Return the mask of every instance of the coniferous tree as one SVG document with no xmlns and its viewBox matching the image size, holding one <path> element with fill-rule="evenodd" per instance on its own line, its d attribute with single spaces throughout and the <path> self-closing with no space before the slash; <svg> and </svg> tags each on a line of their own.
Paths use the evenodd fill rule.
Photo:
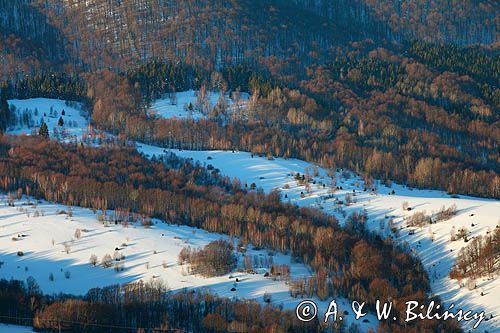
<svg viewBox="0 0 500 333">
<path fill-rule="evenodd" d="M 46 139 L 50 138 L 49 137 L 49 131 L 47 126 L 45 122 L 42 122 L 42 123 L 39 130 L 39 136 L 41 136 Z"/>
<path fill-rule="evenodd" d="M 9 108 L 6 100 L 0 96 L 0 133 L 4 131 L 6 131 L 5 130 L 10 119 Z"/>
<path fill-rule="evenodd" d="M 62 117 L 60 117 L 58 121 L 58 126 L 62 126 L 60 127 L 64 126 L 64 121 Z"/>
</svg>

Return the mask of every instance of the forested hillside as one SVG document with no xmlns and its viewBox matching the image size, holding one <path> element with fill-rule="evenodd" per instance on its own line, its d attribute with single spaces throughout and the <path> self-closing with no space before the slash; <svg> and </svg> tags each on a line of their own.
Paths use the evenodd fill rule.
<svg viewBox="0 0 500 333">
<path fill-rule="evenodd" d="M 407 183 L 413 186 L 441 189 L 456 193 L 493 197 L 500 196 L 500 188 L 498 143 L 500 139 L 499 112 L 500 91 L 498 84 L 500 58 L 493 52 L 418 42 L 413 42 L 394 50 L 361 44 L 355 52 L 338 56 L 322 65 L 310 65 L 303 79 L 294 78 L 288 86 L 279 71 L 268 75 L 244 66 L 231 66 L 219 72 L 207 70 L 202 67 L 161 61 L 148 62 L 122 73 L 107 71 L 82 75 L 82 81 L 77 85 L 52 77 L 44 79 L 34 77 L 6 87 L 6 96 L 35 97 L 41 94 L 46 97 L 67 96 L 89 101 L 93 106 L 93 121 L 96 126 L 122 136 L 166 147 L 193 149 L 239 149 L 278 156 L 294 157 L 317 162 L 328 168 L 349 167 L 364 175 L 366 180 L 372 177 Z M 146 110 L 148 102 L 163 94 L 192 88 L 216 91 L 250 91 L 252 97 L 242 113 L 226 118 L 222 115 L 208 117 L 200 121 L 165 119 L 152 116 Z M 44 81 L 43 89 L 35 88 Z"/>
<path fill-rule="evenodd" d="M 87 70 L 107 68 L 125 68 L 135 62 L 159 57 L 199 64 L 219 69 L 225 65 L 250 62 L 256 64 L 269 57 L 284 59 L 296 66 L 323 60 L 337 47 L 345 47 L 349 42 L 370 39 L 378 43 L 400 42 L 413 39 L 420 39 L 430 42 L 455 43 L 459 45 L 482 44 L 495 44 L 498 40 L 498 21 L 499 3 L 494 1 L 464 1 L 450 6 L 449 1 L 436 0 L 428 1 L 360 0 L 311 1 L 297 0 L 222 1 L 218 0 L 190 1 L 170 1 L 156 0 L 122 1 L 113 0 L 99 1 L 28 0 L 14 1 L 2 0 L 0 4 L 0 34 L 5 38 L 16 38 L 33 48 L 52 62 L 80 65 Z"/>
<path fill-rule="evenodd" d="M 441 302 L 428 269 L 403 237 L 415 235 L 415 223 L 403 216 L 400 227 L 389 238 L 366 229 L 370 200 L 379 200 L 377 189 L 387 189 L 404 188 L 406 193 L 415 192 L 413 188 L 438 189 L 441 199 L 463 195 L 500 199 L 500 2 L 487 0 L 19 0 L 0 0 L 0 189 L 8 197 L 39 199 L 132 217 L 144 222 L 156 219 L 238 238 L 238 249 L 251 245 L 266 251 L 280 251 L 307 266 L 310 276 L 292 286 L 290 296 L 307 295 L 324 301 L 336 297 L 363 301 L 373 313 L 377 298 L 395 301 L 391 314 L 400 319 L 381 321 L 378 330 L 390 332 L 460 332 L 457 321 L 427 320 L 404 323 L 404 302 L 410 300 Z M 234 325 L 258 332 L 317 332 L 323 329 L 316 320 L 309 326 L 300 324 L 287 312 L 246 302 L 233 302 L 206 294 L 188 292 L 165 296 L 163 286 L 142 284 L 94 290 L 84 297 L 42 295 L 34 282 L 0 281 L 0 316 L 24 316 L 37 329 L 64 330 L 106 331 L 81 325 L 96 320 L 107 325 L 175 329 L 213 332 L 238 330 Z M 355 174 L 356 186 L 340 197 L 341 185 L 332 183 L 329 199 L 335 199 L 338 216 L 320 210 L 321 197 L 307 207 L 285 202 L 286 194 L 276 190 L 265 193 L 252 180 L 247 184 L 220 175 L 214 165 L 202 166 L 166 153 L 169 149 L 246 151 L 252 160 L 256 154 L 276 163 L 277 157 L 302 159 L 329 174 Z M 459 280 L 492 275 L 496 269 L 498 232 L 489 231 L 462 248 L 450 276 Z M 201 249 L 191 249 L 181 262 L 196 272 L 204 257 Z M 344 213 L 340 206 L 348 207 L 358 190 L 370 196 L 360 211 Z M 448 212 L 444 206 L 439 213 L 414 212 L 434 240 L 432 217 Z M 309 168 L 302 176 L 285 171 L 302 185 L 301 200 L 310 194 Z M 371 222 L 396 226 L 392 207 Z M 160 159 L 138 151 L 149 144 L 163 152 Z M 11 263 L 29 257 L 28 250 L 23 249 L 10 257 Z M 21 231 L 8 245 L 17 246 L 25 235 Z M 458 241 L 469 242 L 464 226 Z M 416 208 L 405 204 L 404 215 Z M 169 317 L 153 316 L 162 309 Z M 233 261 L 223 273 L 232 274 Z M 159 113 L 158 103 L 170 112 Z M 443 247 L 438 254 L 453 255 Z M 466 211 L 463 217 L 472 218 L 474 213 Z M 137 301 L 137 293 L 149 295 Z"/>
<path fill-rule="evenodd" d="M 27 73 L 34 73 L 40 71 L 46 71 L 55 70 L 57 65 L 61 65 L 63 60 L 67 59 L 66 45 L 63 36 L 58 29 L 49 23 L 45 14 L 33 7 L 31 0 L 22 0 L 18 1 L 0 0 L 0 79 L 18 79 Z"/>
<path fill-rule="evenodd" d="M 351 24 L 352 28 L 342 27 L 342 19 L 337 21 L 291 4 L 263 2 L 170 2 L 161 4 L 154 1 L 116 2 L 75 2 L 50 5 L 45 1 L 30 9 L 44 14 L 62 44 L 67 46 L 63 56 L 56 59 L 43 49 L 35 49 L 46 57 L 26 52 L 26 38 L 18 40 L 19 47 L 6 46 L 2 98 L 53 97 L 84 101 L 93 111 L 94 126 L 131 138 L 168 147 L 199 149 L 239 149 L 318 162 L 326 167 L 348 167 L 369 177 L 393 180 L 414 186 L 444 189 L 450 192 L 492 197 L 500 196 L 499 158 L 500 58 L 496 44 L 464 47 L 403 39 L 399 44 L 383 33 L 367 36 L 362 28 L 371 26 Z M 230 93 L 241 90 L 253 95 L 244 113 L 222 121 L 220 116 L 198 122 L 158 119 L 145 112 L 149 103 L 162 94 L 201 88 L 207 91 Z M 485 34 L 496 31 L 493 23 L 482 28 Z M 62 68 L 71 69 L 72 75 L 61 74 Z M 3 119 L 9 119 L 5 106 L 1 113 Z M 30 34 L 27 28 L 16 32 L 21 35 Z M 17 10 L 15 6 L 4 5 L 5 10 Z M 487 7 L 478 6 L 474 13 Z"/>
</svg>

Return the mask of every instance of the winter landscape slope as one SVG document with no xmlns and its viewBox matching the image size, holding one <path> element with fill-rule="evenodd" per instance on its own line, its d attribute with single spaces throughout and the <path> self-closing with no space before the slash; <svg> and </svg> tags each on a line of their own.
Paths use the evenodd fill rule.
<svg viewBox="0 0 500 333">
<path fill-rule="evenodd" d="M 125 226 L 99 222 L 100 213 L 77 207 L 69 207 L 26 198 L 15 200 L 5 195 L 0 195 L 0 277 L 10 279 L 25 280 L 33 276 L 43 292 L 50 294 L 66 293 L 82 295 L 92 288 L 139 281 L 159 280 L 165 283 L 172 292 L 196 288 L 207 289 L 222 297 L 242 299 L 254 299 L 263 304 L 269 303 L 288 309 L 294 309 L 300 301 L 290 296 L 287 278 L 277 278 L 269 274 L 272 265 L 289 265 L 292 279 L 300 279 L 312 276 L 307 267 L 302 264 L 294 262 L 290 256 L 265 250 L 256 250 L 250 245 L 243 254 L 238 252 L 237 269 L 229 274 L 211 278 L 190 274 L 187 265 L 178 263 L 178 255 L 184 247 L 200 248 L 215 240 L 224 239 L 232 241 L 236 248 L 238 240 L 186 226 L 172 225 L 154 219 L 152 226 L 144 226 L 139 223 L 132 223 Z M 364 329 L 377 326 L 373 316 L 368 316 L 369 323 L 358 322 Z M 252 271 L 244 269 L 244 257 L 249 257 L 254 267 Z M 339 306 L 351 314 L 347 300 L 338 298 Z M 316 300 L 321 310 L 326 311 L 329 302 Z M 108 267 L 103 267 L 106 254 L 113 258 Z M 89 259 L 96 255 L 95 266 Z M 347 318 L 346 323 L 352 322 Z"/>
<path fill-rule="evenodd" d="M 42 121 L 47 124 L 51 137 L 54 135 L 63 140 L 68 140 L 72 138 L 79 137 L 86 131 L 88 122 L 86 113 L 82 108 L 81 104 L 76 102 L 70 102 L 56 99 L 36 98 L 35 99 L 19 100 L 10 100 L 8 104 L 16 117 L 14 121 L 16 125 L 9 127 L 8 132 L 15 135 L 22 134 L 33 134 L 32 130 L 39 128 Z M 63 126 L 57 126 L 60 118 L 63 119 Z"/>
<path fill-rule="evenodd" d="M 263 278 L 263 273 L 270 269 L 270 263 L 291 265 L 293 271 L 298 277 L 310 275 L 307 268 L 299 264 L 293 264 L 289 256 L 272 253 L 272 260 L 268 252 L 249 249 L 245 254 L 263 265 L 257 270 L 260 274 L 234 274 L 234 278 L 229 278 L 230 274 L 217 278 L 207 278 L 189 275 L 186 267 L 177 263 L 178 253 L 185 247 L 199 248 L 212 241 L 228 237 L 183 226 L 171 225 L 155 220 L 150 228 L 132 223 L 126 227 L 98 221 L 98 214 L 86 209 L 75 207 L 69 207 L 26 199 L 15 200 L 13 208 L 7 205 L 7 197 L 2 194 L 0 211 L 2 236 L 1 245 L 2 276 L 24 280 L 30 276 L 34 276 L 43 291 L 50 293 L 64 292 L 78 295 L 85 294 L 90 288 L 138 280 L 163 279 L 172 290 L 205 286 L 212 289 L 222 296 L 260 298 L 265 293 L 282 293 L 284 298 L 277 297 L 278 302 L 289 302 L 287 287 L 281 282 Z M 123 256 L 125 259 L 119 261 L 123 266 L 112 265 L 110 269 L 101 268 L 101 260 L 106 253 L 112 257 Z M 97 257 L 97 266 L 90 265 L 89 259 L 94 253 Z M 235 292 L 230 292 L 237 276 L 240 281 Z M 243 256 L 239 255 L 239 266 L 242 267 Z M 76 237 L 75 230 L 80 230 L 81 235 Z M 16 255 L 17 251 L 23 251 L 23 256 Z"/>
<path fill-rule="evenodd" d="M 366 227 L 387 237 L 392 237 L 420 257 L 429 274 L 433 293 L 440 296 L 446 305 L 454 304 L 458 307 L 466 309 L 481 309 L 494 318 L 482 325 L 483 329 L 498 327 L 500 280 L 486 278 L 476 281 L 477 288 L 470 290 L 449 278 L 448 274 L 455 260 L 459 250 L 468 244 L 462 240 L 450 241 L 451 230 L 464 227 L 469 230 L 468 239 L 485 234 L 494 229 L 500 224 L 500 201 L 467 197 L 454 198 L 444 192 L 413 189 L 393 183 L 390 187 L 378 183 L 376 193 L 369 190 L 364 192 L 364 181 L 350 172 L 341 171 L 335 172 L 336 185 L 342 190 L 331 191 L 331 179 L 323 168 L 318 168 L 318 177 L 312 177 L 309 193 L 304 185 L 299 185 L 294 175 L 308 173 L 313 174 L 314 166 L 303 161 L 290 159 L 286 160 L 278 158 L 271 160 L 244 152 L 218 151 L 174 151 L 176 155 L 195 160 L 218 169 L 224 175 L 238 178 L 249 187 L 252 183 L 266 191 L 277 189 L 281 191 L 283 200 L 288 200 L 300 206 L 312 206 L 334 215 L 343 223 L 352 212 L 366 213 L 368 217 Z M 457 206 L 457 215 L 447 221 L 430 224 L 422 228 L 406 226 L 407 219 L 416 212 L 436 213 L 443 207 L 449 207 L 453 205 Z M 163 149 L 140 144 L 139 150 L 150 156 L 162 154 Z M 394 220 L 394 225 L 398 230 L 397 234 L 391 233 L 389 219 Z M 346 206 L 346 193 L 351 197 L 352 202 Z M 406 202 L 412 210 L 402 209 Z"/>
<path fill-rule="evenodd" d="M 153 220 L 153 225 L 147 228 L 139 224 L 130 224 L 126 227 L 105 223 L 99 222 L 99 213 L 86 209 L 49 203 L 24 197 L 14 201 L 6 194 L 0 194 L 0 278 L 25 280 L 29 277 L 35 278 L 42 291 L 49 294 L 67 293 L 81 296 L 92 288 L 137 281 L 162 280 L 172 292 L 188 289 L 207 289 L 218 296 L 241 299 L 254 299 L 263 304 L 267 303 L 287 309 L 294 309 L 301 300 L 290 296 L 289 281 L 311 277 L 313 273 L 304 265 L 296 262 L 288 255 L 271 251 L 253 249 L 250 243 L 244 254 L 239 252 L 237 270 L 220 277 L 208 278 L 188 273 L 188 266 L 177 263 L 179 252 L 186 247 L 194 249 L 201 248 L 212 241 L 223 239 L 234 241 L 235 248 L 239 240 L 185 226 L 171 225 L 159 220 Z M 60 113 L 63 107 L 66 111 L 63 119 L 77 119 L 81 112 L 80 108 L 68 108 L 64 101 L 48 99 L 33 99 L 9 101 L 20 120 L 23 113 L 44 112 L 50 110 Z M 350 314 L 343 320 L 345 325 L 355 324 L 365 331 L 369 328 L 375 328 L 378 322 L 373 314 L 368 314 L 365 321 L 354 321 L 349 301 L 340 297 L 336 299 L 340 309 Z M 9 132 L 16 135 L 37 133 L 40 122 L 23 122 L 11 127 Z M 273 264 L 290 266 L 290 278 L 278 279 L 269 274 Z M 81 139 L 87 135 L 87 122 L 82 115 L 70 139 Z M 122 260 L 105 269 L 101 261 L 107 253 L 113 258 L 124 256 Z M 253 273 L 243 269 L 244 257 L 249 257 L 255 265 Z M 55 122 L 47 122 L 51 136 L 64 128 Z M 321 301 L 314 298 L 321 313 L 326 312 L 330 300 Z M 97 265 L 91 264 L 90 259 L 94 254 L 97 258 Z M 66 142 L 69 136 L 57 138 Z"/>
<path fill-rule="evenodd" d="M 467 244 L 464 240 L 450 241 L 451 229 L 467 228 L 469 240 L 479 235 L 484 235 L 498 226 L 500 222 L 500 201 L 467 197 L 453 197 L 441 191 L 419 190 L 395 184 L 384 185 L 377 181 L 371 186 L 366 186 L 361 178 L 346 170 L 338 170 L 328 171 L 301 160 L 259 157 L 245 152 L 219 151 L 201 151 L 169 150 L 137 143 L 138 149 L 149 157 L 158 156 L 170 152 L 220 170 L 222 175 L 238 178 L 249 187 L 261 188 L 266 192 L 276 189 L 280 190 L 284 201 L 288 200 L 300 206 L 312 206 L 334 215 L 343 223 L 346 217 L 355 212 L 367 213 L 366 227 L 387 237 L 392 237 L 420 257 L 430 276 L 433 294 L 440 296 L 446 305 L 454 303 L 457 308 L 484 310 L 489 318 L 479 329 L 493 331 L 499 326 L 500 300 L 497 296 L 500 292 L 500 284 L 498 279 L 483 279 L 476 281 L 477 288 L 470 289 L 449 278 L 448 274 L 460 249 Z M 423 227 L 408 227 L 407 222 L 409 217 L 417 212 L 425 212 L 433 215 L 443 207 L 450 207 L 456 205 L 456 215 L 446 221 L 429 224 Z M 296 174 L 309 175 L 311 181 L 306 185 L 300 181 Z M 18 133 L 23 131 L 29 134 L 32 130 L 27 127 L 17 129 Z M 25 102 L 36 106 L 36 99 Z"/>
</svg>

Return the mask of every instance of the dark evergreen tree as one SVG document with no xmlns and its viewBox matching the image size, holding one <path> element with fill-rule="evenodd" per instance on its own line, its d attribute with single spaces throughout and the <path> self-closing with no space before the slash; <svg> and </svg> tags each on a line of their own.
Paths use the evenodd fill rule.
<svg viewBox="0 0 500 333">
<path fill-rule="evenodd" d="M 58 121 L 58 126 L 64 126 L 64 121 L 62 117 L 60 117 Z"/>
<path fill-rule="evenodd" d="M 42 123 L 39 130 L 39 136 L 41 136 L 46 139 L 50 138 L 49 137 L 49 131 L 47 126 L 45 122 L 42 122 Z"/>
<path fill-rule="evenodd" d="M 9 107 L 7 102 L 6 99 L 2 98 L 2 96 L 0 96 L 0 133 L 4 131 L 6 131 L 5 130 L 10 119 Z"/>
</svg>

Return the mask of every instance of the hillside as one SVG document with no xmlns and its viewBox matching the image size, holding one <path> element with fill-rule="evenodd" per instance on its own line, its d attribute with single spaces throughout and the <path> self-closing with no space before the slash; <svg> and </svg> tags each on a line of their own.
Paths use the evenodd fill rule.
<svg viewBox="0 0 500 333">
<path fill-rule="evenodd" d="M 224 175 L 237 178 L 249 186 L 253 184 L 267 192 L 279 189 L 283 200 L 292 202 L 300 206 L 316 208 L 333 215 L 347 227 L 352 227 L 359 223 L 365 228 L 392 239 L 420 257 L 430 277 L 433 294 L 440 296 L 446 307 L 453 303 L 459 308 L 483 309 L 488 320 L 480 326 L 481 330 L 493 331 L 499 324 L 500 303 L 497 296 L 500 291 L 500 280 L 495 272 L 492 276 L 482 276 L 475 279 L 453 279 L 449 277 L 450 272 L 460 254 L 460 250 L 468 245 L 471 239 L 487 236 L 500 228 L 499 201 L 467 197 L 454 198 L 442 192 L 419 190 L 395 184 L 387 186 L 378 181 L 373 182 L 377 192 L 364 190 L 367 186 L 364 181 L 347 170 L 340 170 L 331 178 L 332 173 L 320 168 L 316 177 L 312 177 L 316 166 L 297 160 L 270 159 L 242 152 L 220 151 L 171 151 L 176 154 L 216 168 Z M 411 217 L 420 213 L 427 215 L 434 222 L 416 226 L 410 226 Z M 439 210 L 455 206 L 457 212 L 451 218 L 442 221 L 437 218 Z M 150 156 L 162 156 L 163 149 L 141 145 L 137 148 Z M 312 175 L 309 184 L 303 184 L 294 177 L 297 173 Z M 466 239 L 454 239 L 453 235 L 461 229 L 466 230 Z M 335 178 L 335 184 L 342 190 L 332 189 L 331 180 Z M 405 209 L 405 203 L 411 208 L 410 212 Z"/>
<path fill-rule="evenodd" d="M 24 192 L 38 197 L 57 201 L 67 205 L 90 207 L 97 210 L 111 209 L 118 224 L 119 239 L 126 230 L 122 216 L 149 216 L 163 219 L 171 223 L 200 228 L 210 232 L 227 234 L 242 239 L 243 243 L 290 254 L 294 259 L 307 265 L 315 272 L 311 278 L 303 280 L 292 280 L 288 286 L 295 297 L 318 295 L 319 300 L 327 300 L 331 297 L 357 297 L 351 292 L 373 293 L 376 283 L 402 284 L 409 275 L 401 273 L 410 269 L 419 291 L 406 288 L 390 288 L 389 293 L 410 292 L 412 298 L 428 297 L 422 292 L 430 287 L 424 270 L 412 271 L 421 264 L 408 253 L 404 253 L 389 240 L 385 241 L 370 237 L 353 229 L 341 229 L 336 218 L 315 210 L 299 208 L 281 201 L 276 193 L 265 194 L 257 189 L 249 189 L 237 180 L 221 176 L 213 169 L 168 155 L 147 160 L 130 148 L 124 148 L 122 143 L 108 145 L 103 135 L 89 136 L 84 133 L 79 144 L 62 145 L 49 141 L 36 142 L 37 138 L 4 137 L 0 173 L 4 190 L 14 190 L 21 181 Z M 44 233 L 40 232 L 22 245 L 41 246 L 47 252 L 45 242 L 40 242 Z M 336 267 L 353 273 L 331 277 L 328 272 Z M 16 259 L 10 248 L 6 259 L 7 264 Z M 399 323 L 383 322 L 378 325 L 397 328 Z M 364 255 L 373 256 L 373 262 L 362 260 Z M 382 254 L 394 258 L 383 263 Z M 204 279 L 199 282 L 210 288 L 209 280 Z M 375 300 L 374 294 L 365 299 L 372 304 Z M 23 127 L 27 134 L 33 132 L 29 127 Z M 152 243 L 153 235 L 148 236 L 148 246 Z M 364 320 L 355 324 L 373 323 Z M 393 265 L 390 270 L 387 265 L 390 261 Z M 42 276 L 45 269 L 36 274 Z M 424 321 L 423 325 L 435 325 Z M 46 100 L 45 105 L 54 104 Z M 96 245 L 100 238 L 95 236 Z M 34 229 L 44 229 L 40 225 Z"/>
<path fill-rule="evenodd" d="M 219 332 L 322 332 L 461 333 L 474 327 L 467 318 L 439 319 L 453 308 L 473 311 L 481 333 L 495 332 L 499 324 L 500 205 L 500 1 L 483 0 L 0 0 L 0 323 L 20 326 L 5 329 L 100 333 Z M 429 320 L 404 319 L 412 302 L 420 302 L 418 309 L 436 314 Z M 339 317 L 327 323 L 320 318 L 332 299 L 340 301 Z M 309 310 L 318 312 L 309 322 L 300 318 Z M 392 306 L 385 315 L 380 315 L 380 301 Z M 357 301 L 362 303 L 367 317 L 357 316 Z M 316 306 L 299 301 L 312 299 Z"/>
<path fill-rule="evenodd" d="M 231 179 L 237 179 L 249 192 L 262 190 L 269 194 L 278 189 L 282 201 L 292 203 L 302 207 L 311 207 L 334 217 L 344 228 L 356 230 L 362 234 L 373 232 L 385 238 L 389 238 L 407 251 L 416 255 L 421 259 L 429 277 L 432 293 L 440 297 L 446 306 L 453 303 L 458 307 L 485 311 L 487 321 L 481 324 L 481 329 L 489 330 L 498 325 L 498 310 L 500 306 L 496 297 L 500 284 L 497 276 L 479 275 L 475 278 L 454 279 L 449 275 L 462 250 L 472 240 L 484 237 L 498 229 L 498 200 L 452 196 L 440 191 L 419 190 L 393 183 L 382 182 L 376 179 L 369 182 L 348 170 L 327 170 L 300 160 L 277 158 L 236 151 L 209 151 L 169 150 L 137 143 L 137 150 L 154 161 L 171 159 L 170 152 L 192 161 Z M 180 281 L 173 277 L 180 272 L 178 266 L 169 264 L 182 248 L 182 240 L 190 234 L 186 241 L 192 245 L 219 237 L 211 234 L 201 235 L 202 231 L 191 232 L 179 226 L 164 226 L 158 221 L 151 229 L 134 230 L 141 227 L 133 225 L 127 227 L 107 225 L 97 227 L 114 231 L 118 244 L 126 233 L 130 239 L 137 238 L 133 249 L 127 247 L 127 257 L 139 248 L 143 253 L 140 258 L 142 265 L 136 265 L 134 259 L 127 261 L 127 274 L 103 276 L 99 279 L 103 285 L 118 279 L 132 280 L 150 277 L 164 277 L 170 287 L 175 288 Z M 50 245 L 44 228 L 50 229 L 53 218 L 43 219 L 42 226 L 36 228 L 36 235 L 23 230 L 28 237 L 22 242 L 23 249 L 41 247 L 27 255 L 36 259 L 36 253 L 50 251 L 52 260 L 58 262 L 66 260 L 69 255 L 76 263 L 64 265 L 70 270 L 85 269 L 86 256 L 96 249 L 105 250 L 111 236 L 105 236 L 103 241 L 98 230 L 93 228 L 92 246 L 79 251 L 82 241 L 73 239 L 70 243 L 72 249 L 70 254 L 58 253 L 65 242 L 59 240 L 55 249 L 49 250 Z M 60 239 L 67 238 L 77 229 L 86 229 L 97 222 L 95 216 L 89 211 L 73 208 L 71 213 L 74 217 L 56 216 L 71 221 L 61 233 Z M 231 284 L 224 283 L 225 279 L 201 279 L 190 277 L 181 277 L 182 286 L 208 287 L 224 297 Z M 239 287 L 249 290 L 239 296 L 254 298 L 268 282 L 250 274 Z M 20 113 L 26 107 L 44 109 L 58 104 L 55 100 L 32 99 L 21 101 L 10 101 Z M 60 206 L 50 206 L 43 203 L 35 208 L 29 208 L 18 218 L 33 219 L 35 210 L 52 211 L 68 209 Z M 302 274 L 309 275 L 308 270 L 285 257 L 278 262 L 287 262 L 292 269 L 292 281 Z M 37 280 L 43 279 L 44 270 L 30 266 L 29 271 L 10 273 L 19 278 L 26 274 L 38 276 Z M 293 307 L 294 299 L 285 297 L 283 293 L 273 294 L 273 303 Z M 167 273 L 159 264 L 150 269 L 145 269 L 144 262 L 156 262 L 169 256 Z M 35 132 L 36 124 L 27 124 L 13 129 L 19 134 Z M 162 251 L 163 237 L 170 237 L 178 248 Z M 89 141 L 85 132 L 76 131 L 76 140 L 95 145 L 100 141 Z M 85 284 L 89 281 L 83 280 L 76 286 L 68 285 L 64 287 L 67 291 L 85 290 Z M 11 217 L 4 228 L 19 233 L 19 225 Z M 5 252 L 14 254 L 16 244 L 5 239 Z M 411 221 L 419 214 L 427 216 L 425 221 L 418 225 L 413 225 Z M 440 212 L 454 206 L 454 212 L 447 218 L 441 218 Z M 7 255 L 5 268 L 11 271 L 15 258 Z M 184 109 L 162 115 L 171 117 L 188 114 Z M 72 119 L 78 112 L 66 107 L 69 112 L 62 119 Z M 44 290 L 53 290 L 50 281 L 40 283 Z M 82 129 L 87 127 L 85 120 L 77 123 Z M 186 102 L 193 98 L 192 92 L 188 92 Z M 158 258 L 150 252 L 155 250 L 161 254 Z M 276 292 L 282 287 L 268 285 Z M 457 236 L 462 229 L 466 231 L 463 236 Z M 161 238 L 157 229 L 163 232 Z"/>
<path fill-rule="evenodd" d="M 0 1 L 0 34 L 5 38 L 14 36 L 29 47 L 37 50 L 39 61 L 42 56 L 56 68 L 65 63 L 92 70 L 112 67 L 125 68 L 136 62 L 156 58 L 176 60 L 217 68 L 237 63 L 259 63 L 264 58 L 275 57 L 299 64 L 324 61 L 335 47 L 346 48 L 350 43 L 370 39 L 377 43 L 420 39 L 431 42 L 455 43 L 459 45 L 494 44 L 498 41 L 498 3 L 493 1 L 465 2 L 452 6 L 445 1 L 436 0 L 423 2 L 383 0 L 287 1 L 278 0 L 244 1 L 205 0 L 201 1 L 103 1 L 21 0 L 23 1 Z"/>
<path fill-rule="evenodd" d="M 236 248 L 239 241 L 226 236 L 180 225 L 171 225 L 159 220 L 153 220 L 150 226 L 142 225 L 139 220 L 126 225 L 103 222 L 102 213 L 94 213 L 90 210 L 38 201 L 28 198 L 15 199 L 12 206 L 8 205 L 10 199 L 2 194 L 0 201 L 1 232 L 4 236 L 0 242 L 1 277 L 25 281 L 30 277 L 36 280 L 41 290 L 48 294 L 66 293 L 76 295 L 83 295 L 94 288 L 139 281 L 162 281 L 172 293 L 187 290 L 209 290 L 215 295 L 232 299 L 254 299 L 262 305 L 270 304 L 293 310 L 298 300 L 289 294 L 289 281 L 309 278 L 312 274 L 305 265 L 294 262 L 289 255 L 256 249 L 250 244 L 238 254 L 236 268 L 231 272 L 220 276 L 208 277 L 191 272 L 188 264 L 178 262 L 179 253 L 185 248 L 200 249 L 211 242 L 223 239 L 233 242 Z M 286 265 L 290 270 L 290 275 L 281 277 L 270 274 L 273 266 Z M 324 312 L 328 303 L 315 298 Z M 118 217 L 112 210 L 105 215 L 112 219 Z M 344 309 L 348 310 L 348 301 L 339 299 Z M 112 258 L 109 264 L 105 264 L 106 254 Z M 97 257 L 94 264 L 90 260 L 93 255 Z M 372 327 L 376 326 L 372 317 Z M 353 322 L 347 319 L 348 325 Z"/>
<path fill-rule="evenodd" d="M 388 38 L 397 40 L 410 39 L 422 39 L 427 41 L 453 43 L 461 45 L 474 44 L 488 44 L 496 42 L 499 36 L 497 27 L 498 23 L 499 3 L 494 1 L 459 1 L 450 6 L 450 2 L 441 0 L 427 0 L 423 1 L 405 0 L 356 0 L 352 1 L 338 0 L 318 0 L 314 1 L 300 0 L 294 0 L 294 2 L 303 7 L 314 11 L 320 15 L 335 21 L 352 22 L 356 25 L 364 25 L 358 28 L 366 34 L 370 30 Z"/>
</svg>

